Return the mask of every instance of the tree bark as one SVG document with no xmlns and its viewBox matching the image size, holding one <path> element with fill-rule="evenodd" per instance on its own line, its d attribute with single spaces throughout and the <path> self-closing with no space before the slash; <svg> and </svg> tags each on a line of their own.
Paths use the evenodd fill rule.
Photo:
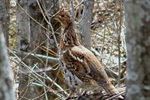
<svg viewBox="0 0 150 100">
<path fill-rule="evenodd" d="M 46 54 L 46 50 L 41 49 L 43 46 L 47 48 L 49 48 L 49 44 L 48 46 L 46 45 L 50 43 L 49 42 L 50 34 L 48 31 L 49 29 L 48 24 L 46 20 L 50 21 L 47 15 L 53 15 L 58 9 L 58 0 L 18 0 L 18 10 L 17 14 L 18 30 L 18 48 L 20 51 L 24 51 L 29 52 L 41 54 L 45 55 Z M 32 84 L 34 81 L 36 84 L 37 80 L 32 74 L 30 75 L 25 75 L 21 73 L 20 72 L 19 79 L 20 83 L 19 87 L 19 91 L 20 95 L 19 98 L 24 100 L 25 99 L 32 99 L 37 97 L 38 100 L 43 100 L 47 98 L 47 91 L 44 91 L 45 90 L 44 87 L 37 86 Z M 43 61 L 44 60 L 31 59 L 28 57 L 22 60 L 28 65 L 31 66 L 31 70 L 33 65 L 37 63 L 38 63 L 38 66 L 36 67 L 43 68 L 49 66 L 43 62 L 49 61 L 47 59 Z M 27 69 L 22 66 L 20 66 L 20 70 L 24 72 L 28 71 Z M 40 79 L 44 82 L 47 82 L 43 79 Z M 44 92 L 46 92 L 44 96 L 42 93 Z M 21 55 L 23 56 L 22 58 L 25 56 Z"/>
<path fill-rule="evenodd" d="M 150 1 L 148 0 L 125 0 L 125 17 L 127 29 L 126 36 L 127 49 L 128 57 L 127 63 L 128 67 L 127 72 L 127 92 L 126 96 L 127 100 L 150 100 L 150 58 Z"/>
<path fill-rule="evenodd" d="M 4 36 L 2 32 L 2 26 L 0 21 L 0 100 L 15 100 L 15 92 L 13 88 L 13 75 L 11 67 L 10 69 L 9 61 L 8 57 L 7 50 L 5 43 Z"/>
<path fill-rule="evenodd" d="M 18 51 L 24 51 L 28 52 L 29 50 L 29 44 L 31 40 L 30 39 L 30 19 L 28 15 L 27 16 L 27 12 L 29 14 L 28 0 L 17 0 L 18 5 L 17 6 L 17 33 L 18 33 L 17 36 L 17 47 Z M 32 87 L 29 83 L 30 80 L 29 75 L 25 75 L 25 74 L 20 73 L 18 74 L 19 78 L 19 89 L 18 87 L 19 93 L 19 99 L 23 100 L 30 99 L 31 99 L 37 96 L 36 90 Z M 22 61 L 26 63 L 28 65 L 30 65 L 30 59 L 23 59 L 25 56 L 22 55 L 21 57 Z M 19 66 L 19 70 L 25 72 L 27 71 L 27 67 L 26 69 L 23 65 L 20 64 Z M 28 87 L 26 86 L 29 85 Z"/>
<path fill-rule="evenodd" d="M 8 0 L 4 0 L 4 3 L 6 11 L 4 17 L 3 18 L 3 22 L 2 27 L 5 39 L 7 47 L 8 45 L 9 47 L 9 29 L 10 17 L 9 13 L 10 7 L 10 1 Z"/>
<path fill-rule="evenodd" d="M 81 42 L 82 40 L 83 45 L 89 49 L 91 48 L 91 35 L 90 31 L 92 19 L 93 14 L 92 13 L 94 5 L 94 0 L 84 0 L 84 4 L 83 2 L 84 6 L 82 18 L 80 24 L 81 38 Z"/>
<path fill-rule="evenodd" d="M 4 0 L 1 0 L 0 3 L 0 100 L 15 100 L 15 92 L 13 86 L 13 74 L 9 64 L 8 54 L 7 53 L 7 49 L 5 44 L 4 35 L 4 30 L 2 26 L 3 26 L 5 14 L 7 13 L 6 10 L 6 6 L 4 2 Z"/>
</svg>

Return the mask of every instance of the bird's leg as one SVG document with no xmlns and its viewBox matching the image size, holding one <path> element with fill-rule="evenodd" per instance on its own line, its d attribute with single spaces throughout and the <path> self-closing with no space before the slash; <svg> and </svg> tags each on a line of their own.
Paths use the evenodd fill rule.
<svg viewBox="0 0 150 100">
<path fill-rule="evenodd" d="M 76 92 L 76 88 L 74 87 L 72 87 L 71 86 L 69 95 L 66 100 L 68 100 L 72 99 L 73 96 Z"/>
<path fill-rule="evenodd" d="M 100 85 L 105 89 L 106 92 L 113 96 L 115 95 L 119 95 L 116 97 L 120 100 L 123 100 L 124 98 L 120 95 L 118 91 L 110 82 L 107 82 Z"/>
</svg>

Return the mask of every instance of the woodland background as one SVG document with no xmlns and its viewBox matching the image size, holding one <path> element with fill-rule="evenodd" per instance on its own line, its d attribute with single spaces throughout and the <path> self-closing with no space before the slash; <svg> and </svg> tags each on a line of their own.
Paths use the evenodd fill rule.
<svg viewBox="0 0 150 100">
<path fill-rule="evenodd" d="M 52 100 L 59 99 L 64 100 L 68 95 L 70 91 L 64 80 L 63 75 L 60 68 L 58 50 L 61 28 L 59 23 L 53 19 L 53 15 L 60 9 L 64 8 L 68 10 L 74 19 L 75 27 L 76 31 L 80 37 L 82 44 L 93 52 L 105 67 L 106 71 L 115 87 L 120 91 L 120 94 L 125 95 L 125 90 L 127 99 L 128 100 L 150 100 L 150 64 L 150 55 L 149 51 L 150 47 L 150 16 L 150 0 L 0 0 L 0 81 L 0 100 Z M 102 100 L 107 96 L 105 94 L 98 94 Z M 3 33 L 5 38 L 5 46 L 4 43 Z M 128 69 L 126 72 L 127 66 L 128 64 Z M 91 94 L 92 97 L 96 96 Z M 124 89 L 127 87 L 127 90 Z"/>
</svg>

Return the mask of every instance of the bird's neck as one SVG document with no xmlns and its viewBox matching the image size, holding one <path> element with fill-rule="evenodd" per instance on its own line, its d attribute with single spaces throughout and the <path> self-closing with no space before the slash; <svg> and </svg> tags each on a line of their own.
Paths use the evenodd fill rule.
<svg viewBox="0 0 150 100">
<path fill-rule="evenodd" d="M 71 47 L 80 45 L 80 43 L 78 37 L 76 33 L 72 22 L 71 22 L 66 26 L 68 27 L 64 27 L 64 31 L 62 35 L 60 43 L 62 45 L 62 49 L 64 47 Z"/>
<path fill-rule="evenodd" d="M 64 32 L 62 33 L 66 34 L 67 33 L 68 35 L 68 31 L 74 31 L 74 27 L 72 22 L 69 23 L 69 24 L 64 27 Z"/>
</svg>

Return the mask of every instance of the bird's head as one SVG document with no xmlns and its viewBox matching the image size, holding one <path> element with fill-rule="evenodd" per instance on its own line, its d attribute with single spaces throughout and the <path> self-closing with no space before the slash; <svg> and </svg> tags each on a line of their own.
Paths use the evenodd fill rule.
<svg viewBox="0 0 150 100">
<path fill-rule="evenodd" d="M 68 27 L 72 22 L 70 16 L 68 12 L 63 9 L 59 10 L 61 11 L 58 11 L 54 17 L 55 20 L 59 21 L 64 28 Z"/>
</svg>

